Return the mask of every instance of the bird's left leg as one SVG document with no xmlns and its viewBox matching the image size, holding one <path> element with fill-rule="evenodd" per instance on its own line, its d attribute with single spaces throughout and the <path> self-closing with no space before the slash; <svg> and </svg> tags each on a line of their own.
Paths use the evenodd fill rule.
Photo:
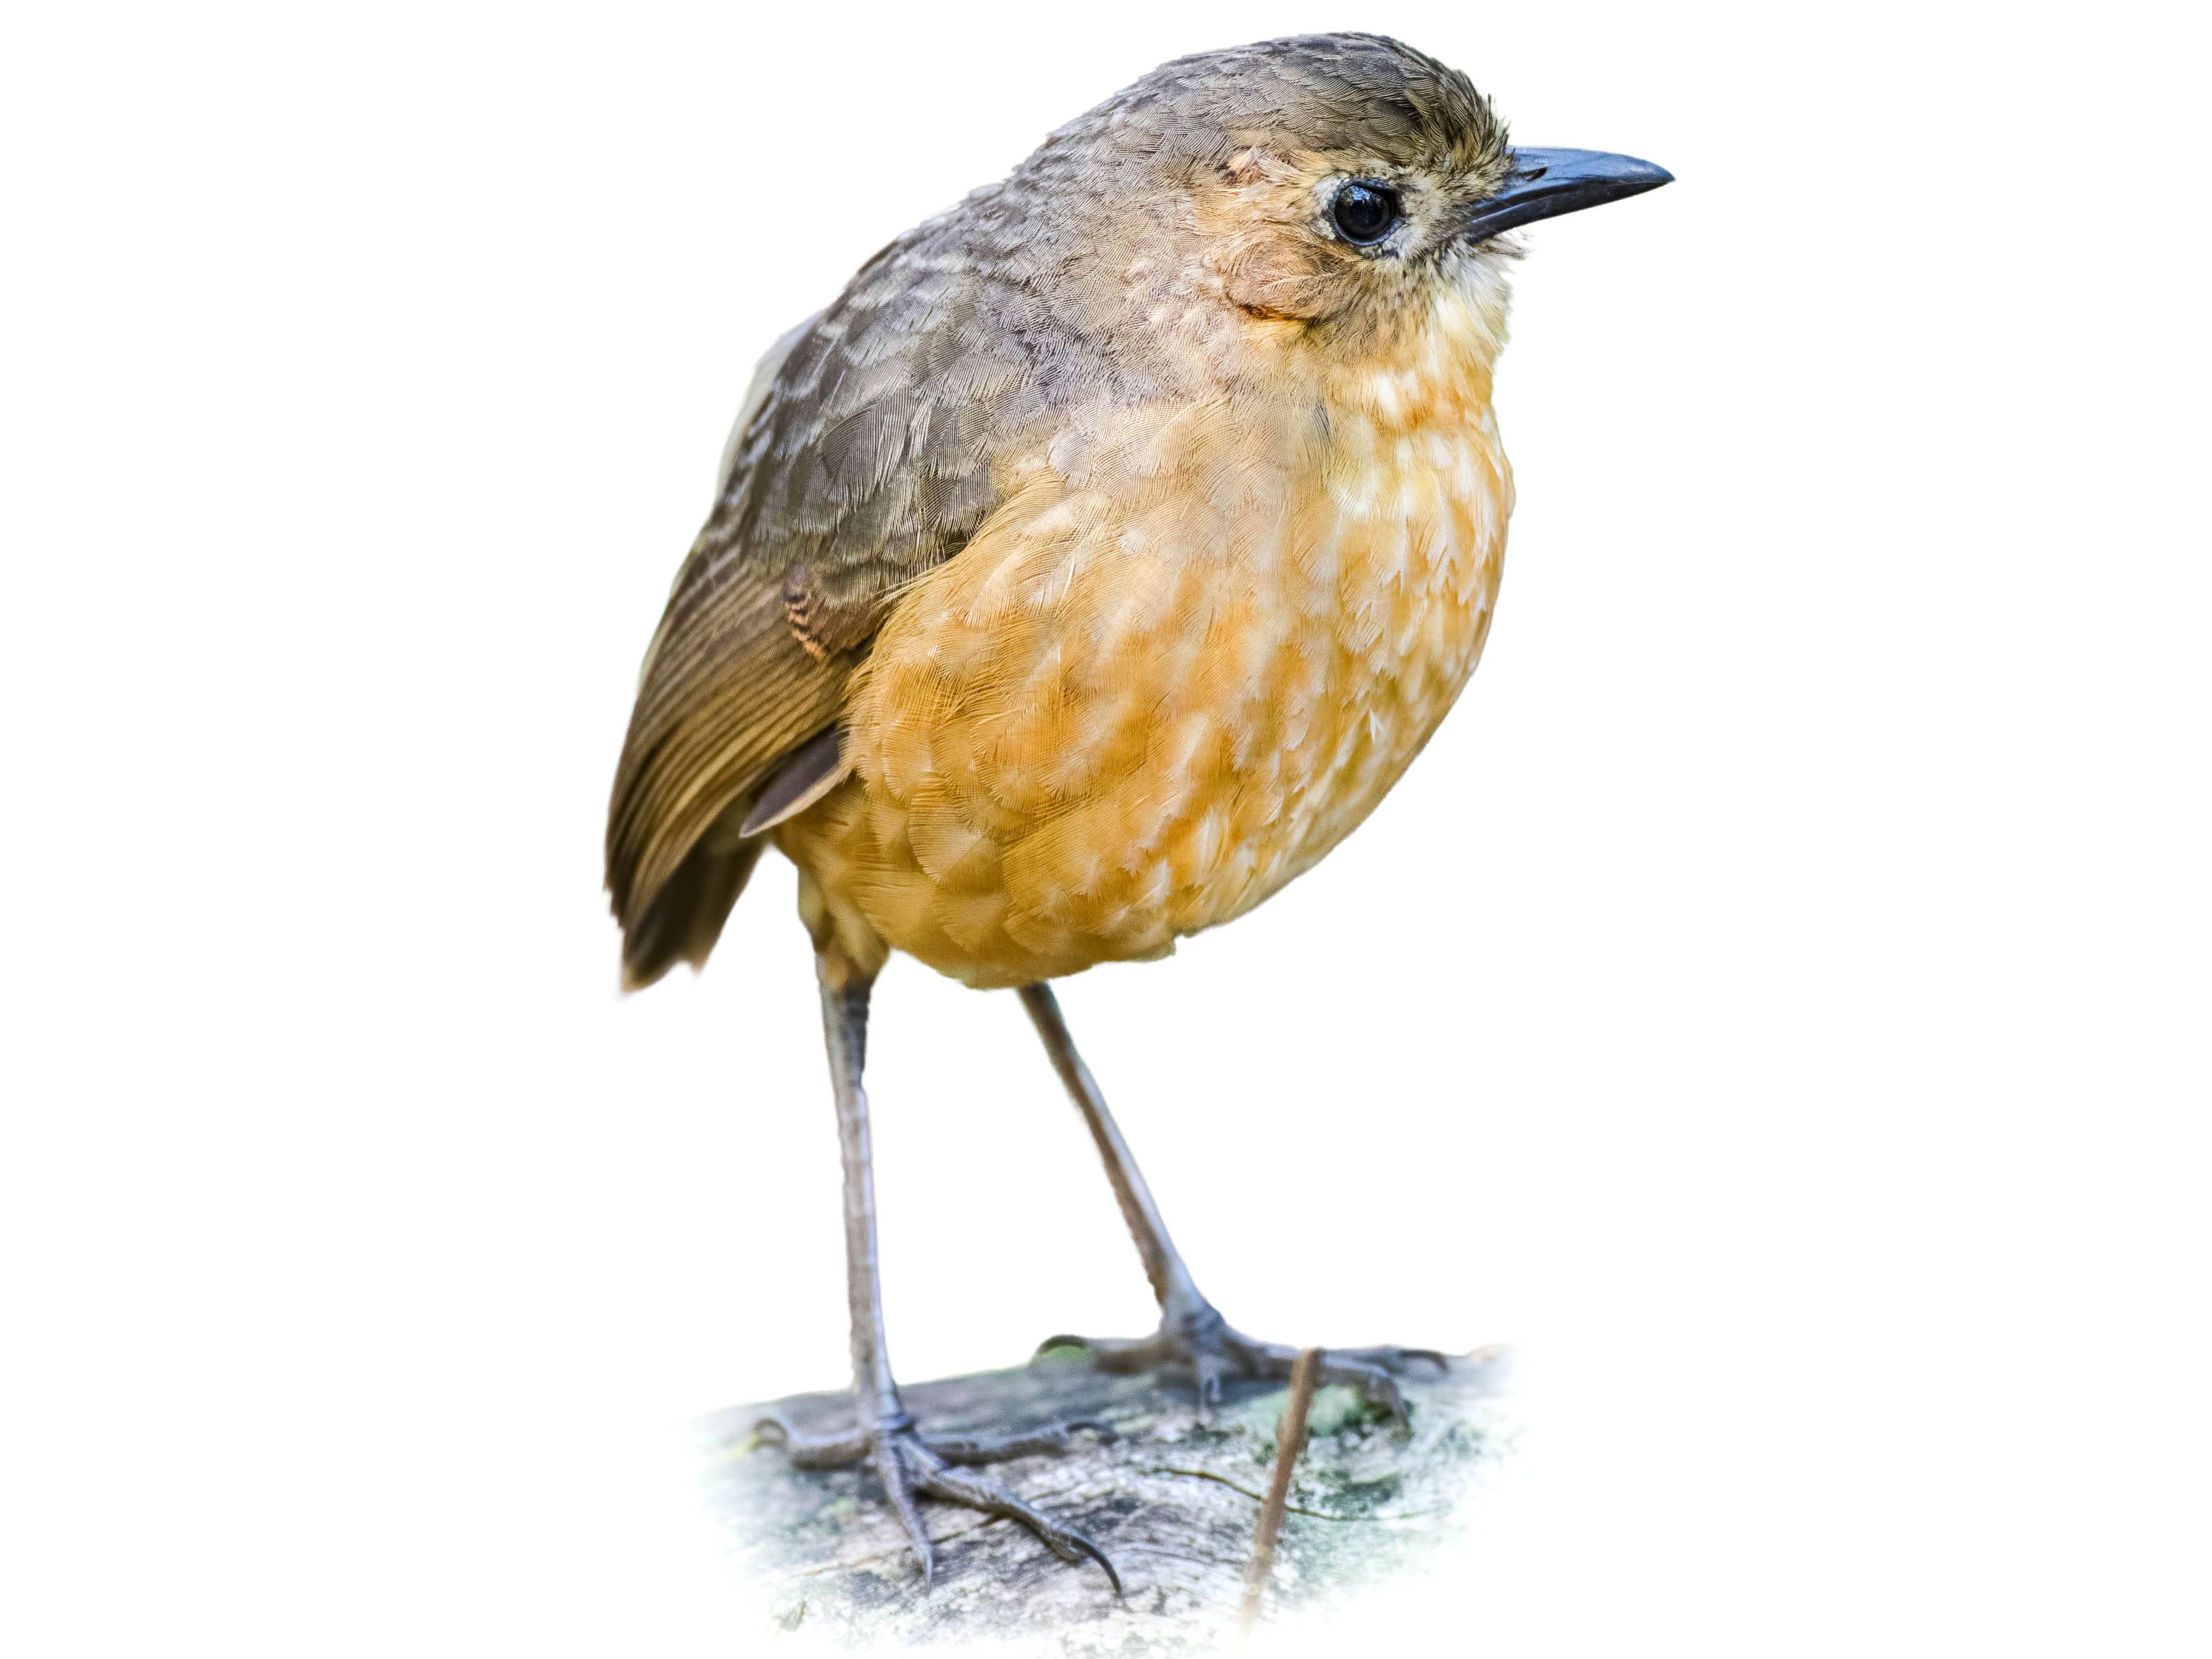
<svg viewBox="0 0 2212 1659">
<path fill-rule="evenodd" d="M 765 1443 L 787 1446 L 793 1466 L 815 1469 L 871 1465 L 906 1532 L 927 1583 L 933 1569 L 933 1553 L 918 1503 L 924 1496 L 1017 1522 L 1068 1562 L 1087 1557 L 1104 1569 L 1119 1595 L 1121 1583 L 1111 1562 L 1090 1539 L 1043 1514 L 995 1480 L 963 1472 L 965 1468 L 1066 1449 L 1077 1428 L 1111 1439 L 1113 1431 L 1099 1422 L 1073 1424 L 993 1437 L 925 1435 L 903 1403 L 888 1358 L 881 1295 L 867 1101 L 862 1081 L 869 992 L 872 976 L 833 945 L 817 938 L 822 1006 L 842 1156 L 855 1425 L 848 1434 L 818 1437 L 799 1435 L 778 1417 L 764 1419 L 755 1431 Z"/>
<path fill-rule="evenodd" d="M 1093 1078 L 1079 1054 L 1049 986 L 1041 982 L 1023 988 L 1019 994 L 1056 1069 L 1091 1133 L 1162 1310 L 1161 1325 L 1149 1338 L 1094 1339 L 1062 1335 L 1048 1339 L 1039 1350 L 1072 1345 L 1087 1349 L 1096 1366 L 1111 1371 L 1139 1371 L 1175 1363 L 1188 1364 L 1196 1377 L 1201 1415 L 1218 1402 L 1224 1375 L 1273 1379 L 1288 1377 L 1297 1349 L 1254 1339 L 1235 1329 L 1200 1293 L 1168 1232 L 1151 1193 Z M 1417 1358 L 1446 1370 L 1447 1358 L 1435 1350 L 1388 1346 L 1325 1351 L 1321 1381 L 1350 1385 L 1403 1421 L 1407 1405 L 1394 1373 Z"/>
</svg>

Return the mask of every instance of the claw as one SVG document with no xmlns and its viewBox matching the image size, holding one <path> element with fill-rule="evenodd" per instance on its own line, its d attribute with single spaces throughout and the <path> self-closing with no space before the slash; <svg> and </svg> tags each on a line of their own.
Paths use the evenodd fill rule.
<svg viewBox="0 0 2212 1659">
<path fill-rule="evenodd" d="M 920 1565 L 925 1587 L 933 1580 L 933 1552 L 915 1500 L 914 1480 L 901 1455 L 900 1443 L 903 1436 L 893 1435 L 878 1441 L 872 1459 L 888 1499 L 900 1520 Z"/>
<path fill-rule="evenodd" d="M 1109 1577 L 1118 1600 L 1123 1593 L 1119 1574 L 1103 1552 L 1085 1535 L 1057 1523 L 996 1483 L 958 1476 L 942 1468 L 925 1473 L 919 1485 L 931 1495 L 1013 1521 L 1027 1528 L 1063 1560 L 1073 1562 L 1085 1555 L 1100 1565 Z"/>
<path fill-rule="evenodd" d="M 1221 1398 L 1223 1380 L 1221 1358 L 1217 1350 L 1200 1348 L 1193 1352 L 1192 1360 L 1196 1378 L 1199 1417 L 1201 1423 L 1207 1422 Z"/>
<path fill-rule="evenodd" d="M 1108 1577 L 1117 1599 L 1124 1599 L 1123 1587 L 1117 1571 L 1110 1559 L 1100 1548 L 1082 1534 L 1071 1530 L 1066 1534 L 1077 1547 L 1101 1566 Z"/>
<path fill-rule="evenodd" d="M 866 1462 L 873 1468 L 888 1503 L 903 1527 L 926 1586 L 933 1583 L 934 1552 L 923 1522 L 917 1492 L 1020 1522 L 1063 1559 L 1073 1562 L 1086 1555 L 1104 1567 L 1118 1597 L 1123 1594 L 1119 1575 L 1100 1549 L 1081 1534 L 1062 1527 L 996 1482 L 953 1474 L 952 1466 L 990 1462 L 1066 1449 L 1075 1432 L 1088 1431 L 1108 1443 L 1117 1437 L 1110 1424 L 1091 1419 L 1003 1436 L 933 1438 L 917 1432 L 912 1417 L 901 1413 L 882 1417 L 870 1426 L 839 1438 L 799 1436 L 781 1415 L 767 1415 L 756 1422 L 754 1434 L 760 1443 L 786 1447 L 793 1468 L 835 1468 Z"/>
</svg>

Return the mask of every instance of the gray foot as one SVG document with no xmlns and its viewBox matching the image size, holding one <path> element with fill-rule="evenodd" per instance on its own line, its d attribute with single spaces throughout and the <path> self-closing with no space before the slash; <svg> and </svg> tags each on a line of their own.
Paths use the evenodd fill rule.
<svg viewBox="0 0 2212 1659">
<path fill-rule="evenodd" d="M 1071 1345 L 1086 1350 L 1096 1369 L 1117 1373 L 1139 1372 L 1178 1364 L 1188 1366 L 1195 1376 L 1201 1419 L 1218 1403 L 1224 1376 L 1276 1381 L 1289 1377 L 1297 1351 L 1287 1346 L 1259 1340 L 1237 1331 L 1212 1305 L 1203 1303 L 1189 1312 L 1164 1314 L 1160 1328 L 1149 1337 L 1136 1339 L 1096 1339 L 1062 1334 L 1048 1339 L 1037 1352 Z M 1445 1354 L 1427 1349 L 1384 1346 L 1324 1351 L 1319 1381 L 1352 1387 L 1402 1425 L 1408 1420 L 1406 1400 L 1393 1374 L 1416 1360 L 1427 1362 L 1441 1371 L 1449 1369 Z"/>
<path fill-rule="evenodd" d="M 909 1416 L 900 1416 L 842 1437 L 805 1437 L 794 1432 L 780 1418 L 763 1419 L 754 1430 L 763 1443 L 785 1446 L 794 1468 L 836 1468 L 866 1462 L 873 1468 L 894 1510 L 902 1520 L 927 1584 L 933 1573 L 933 1553 L 921 1517 L 918 1497 L 926 1497 L 1019 1522 L 1066 1562 L 1089 1557 L 1104 1570 L 1118 1598 L 1123 1591 L 1117 1571 L 1105 1554 L 1086 1537 L 1059 1524 L 990 1479 L 958 1474 L 958 1468 L 1066 1449 L 1076 1431 L 1088 1430 L 1106 1441 L 1115 1437 L 1109 1425 L 1087 1420 L 995 1437 L 924 1436 Z"/>
</svg>

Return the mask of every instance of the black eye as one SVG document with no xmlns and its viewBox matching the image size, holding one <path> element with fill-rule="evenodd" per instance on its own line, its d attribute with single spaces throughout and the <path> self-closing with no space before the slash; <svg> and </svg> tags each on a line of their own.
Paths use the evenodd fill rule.
<svg viewBox="0 0 2212 1659">
<path fill-rule="evenodd" d="M 1353 180 L 1340 185 L 1332 203 L 1332 216 L 1336 228 L 1347 241 L 1362 246 L 1372 245 L 1387 236 L 1399 222 L 1401 212 L 1397 193 L 1386 185 L 1369 181 Z"/>
</svg>

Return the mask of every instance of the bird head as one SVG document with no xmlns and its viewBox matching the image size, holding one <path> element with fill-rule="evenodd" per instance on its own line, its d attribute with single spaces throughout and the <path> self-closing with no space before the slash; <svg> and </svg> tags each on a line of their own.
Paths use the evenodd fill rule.
<svg viewBox="0 0 2212 1659">
<path fill-rule="evenodd" d="M 1059 132 L 1015 175 L 1060 222 L 1061 247 L 1092 251 L 1087 272 L 1073 259 L 1061 268 L 1089 293 L 1096 323 L 1180 337 L 1217 376 L 1262 342 L 1274 361 L 1287 349 L 1358 356 L 1444 324 L 1487 361 L 1503 343 L 1509 232 L 1542 219 L 1654 189 L 1672 176 L 1646 161 L 1600 152 L 1513 148 L 1503 121 L 1463 74 L 1390 39 L 1350 34 L 1292 38 L 1188 57 L 1165 64 Z"/>
</svg>

